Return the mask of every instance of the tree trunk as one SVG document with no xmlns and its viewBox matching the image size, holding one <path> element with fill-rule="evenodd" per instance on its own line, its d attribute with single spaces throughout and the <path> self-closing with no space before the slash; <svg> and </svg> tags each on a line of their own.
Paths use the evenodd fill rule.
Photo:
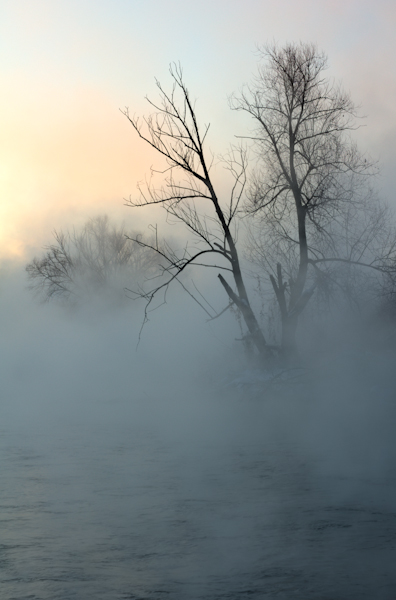
<svg viewBox="0 0 396 600">
<path fill-rule="evenodd" d="M 296 359 L 298 357 L 298 353 L 296 341 L 296 334 L 298 322 L 298 315 L 283 315 L 281 322 L 282 331 L 281 338 L 281 354 L 283 358 L 286 362 Z"/>
<path fill-rule="evenodd" d="M 260 354 L 263 358 L 268 359 L 272 356 L 271 352 L 267 345 L 265 338 L 260 328 L 246 295 L 243 299 L 235 293 L 221 274 L 219 274 L 218 277 L 230 299 L 237 307 L 241 312 L 246 325 L 252 340 Z M 239 282 L 241 286 L 244 286 L 243 282 Z"/>
</svg>

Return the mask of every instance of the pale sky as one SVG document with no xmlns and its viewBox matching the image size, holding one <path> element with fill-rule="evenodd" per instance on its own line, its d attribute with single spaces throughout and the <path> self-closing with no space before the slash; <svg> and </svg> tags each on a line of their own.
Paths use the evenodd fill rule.
<svg viewBox="0 0 396 600">
<path fill-rule="evenodd" d="M 257 66 L 256 46 L 271 42 L 303 41 L 316 43 L 329 57 L 329 75 L 341 81 L 365 116 L 365 127 L 358 132 L 360 146 L 379 161 L 382 169 L 378 184 L 384 197 L 396 207 L 396 78 L 396 3 L 392 0 L 208 0 L 197 2 L 175 0 L 3 0 L 0 5 L 0 68 L 2 83 L 0 101 L 1 136 L 0 141 L 0 257 L 25 256 L 50 241 L 52 229 L 77 225 L 89 215 L 104 213 L 135 222 L 137 227 L 145 227 L 151 216 L 134 213 L 124 206 L 123 198 L 136 195 L 136 183 L 144 178 L 155 159 L 138 139 L 118 109 L 128 106 L 132 113 L 145 113 L 144 95 L 156 98 L 154 76 L 167 86 L 169 62 L 180 61 L 201 123 L 211 122 L 209 145 L 217 152 L 224 152 L 237 134 L 243 134 L 246 122 L 228 108 L 227 97 L 250 80 Z"/>
</svg>

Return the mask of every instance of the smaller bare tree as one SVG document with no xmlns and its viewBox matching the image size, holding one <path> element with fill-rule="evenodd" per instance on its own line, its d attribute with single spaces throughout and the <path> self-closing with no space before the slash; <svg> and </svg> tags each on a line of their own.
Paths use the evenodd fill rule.
<svg viewBox="0 0 396 600">
<path fill-rule="evenodd" d="M 174 85 L 168 94 L 157 80 L 160 97 L 159 105 L 147 100 L 155 112 L 142 120 L 130 115 L 127 108 L 124 113 L 140 138 L 159 153 L 166 160 L 166 166 L 162 172 L 165 176 L 165 180 L 159 189 L 149 183 L 145 188 L 140 187 L 140 198 L 136 200 L 129 199 L 128 205 L 135 207 L 162 205 L 172 218 L 182 223 L 194 239 L 194 244 L 187 245 L 182 253 L 177 253 L 165 242 L 162 247 L 144 242 L 138 236 L 133 239 L 141 247 L 153 250 L 162 258 L 162 268 L 165 278 L 144 295 L 147 301 L 145 319 L 152 302 L 156 295 L 167 290 L 170 284 L 176 280 L 193 264 L 221 270 L 231 278 L 231 283 L 219 272 L 218 277 L 228 297 L 229 305 L 235 305 L 242 315 L 251 339 L 261 356 L 268 358 L 271 353 L 251 306 L 243 278 L 236 242 L 236 227 L 235 220 L 246 182 L 246 154 L 243 149 L 233 148 L 224 163 L 232 179 L 231 190 L 226 201 L 222 201 L 216 190 L 211 171 L 213 158 L 208 156 L 205 145 L 209 124 L 201 130 L 198 124 L 195 108 L 185 84 L 180 66 L 174 65 L 169 69 Z"/>
<path fill-rule="evenodd" d="M 125 284 L 143 274 L 147 277 L 156 273 L 156 260 L 152 251 L 133 245 L 129 240 L 124 226 L 112 226 L 107 216 L 99 216 L 87 221 L 80 231 L 73 230 L 72 232 L 54 231 L 55 242 L 46 247 L 43 257 L 35 258 L 26 266 L 31 288 L 47 301 L 57 298 L 68 300 L 74 300 L 100 293 L 113 286 L 118 294 L 123 293 L 121 278 Z"/>
</svg>

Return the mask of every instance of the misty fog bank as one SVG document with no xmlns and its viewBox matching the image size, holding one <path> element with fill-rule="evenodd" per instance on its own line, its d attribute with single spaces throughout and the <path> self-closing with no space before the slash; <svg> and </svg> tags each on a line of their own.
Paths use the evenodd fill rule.
<svg viewBox="0 0 396 600">
<path fill-rule="evenodd" d="M 6 572 L 1 582 L 7 597 L 64 600 L 75 598 L 184 599 L 297 598 L 393 598 L 396 587 L 394 574 L 396 525 L 395 354 L 383 341 L 385 334 L 361 332 L 353 340 L 351 331 L 332 335 L 332 343 L 302 357 L 301 375 L 294 383 L 277 381 L 275 367 L 268 383 L 259 379 L 258 364 L 249 364 L 236 337 L 240 332 L 231 314 L 207 324 L 196 305 L 177 292 L 151 316 L 136 350 L 144 306 L 132 301 L 115 308 L 101 299 L 75 308 L 33 302 L 22 269 L 2 276 L 0 300 L 3 338 L 1 362 L 1 422 L 4 490 L 0 498 L 4 520 L 3 555 Z"/>
<path fill-rule="evenodd" d="M 220 407 L 241 403 L 248 419 L 251 410 L 265 410 L 265 420 L 276 418 L 289 435 L 300 438 L 336 470 L 370 474 L 383 473 L 394 464 L 393 424 L 396 402 L 395 344 L 389 324 L 374 320 L 365 323 L 364 331 L 358 329 L 359 321 L 341 320 L 326 333 L 322 327 L 320 340 L 315 347 L 315 333 L 302 349 L 295 379 L 279 379 L 280 365 L 270 365 L 264 380 L 260 378 L 260 363 L 248 359 L 238 338 L 238 325 L 231 314 L 207 324 L 198 307 L 182 292 L 168 295 L 168 303 L 149 314 L 150 319 L 141 332 L 144 302 L 128 300 L 120 306 L 100 297 L 82 305 L 69 307 L 55 304 L 39 304 L 31 298 L 23 272 L 17 269 L 2 279 L 1 293 L 3 410 L 18 414 L 19 420 L 44 425 L 52 413 L 73 411 L 94 412 L 94 404 L 125 405 L 127 411 L 137 402 L 161 430 L 170 428 L 169 435 L 183 435 L 189 413 L 199 411 L 204 415 Z M 224 428 L 215 426 L 213 435 L 221 436 Z M 260 436 L 266 425 L 260 422 L 258 429 Z M 237 429 L 241 427 L 240 416 L 236 424 Z"/>
</svg>

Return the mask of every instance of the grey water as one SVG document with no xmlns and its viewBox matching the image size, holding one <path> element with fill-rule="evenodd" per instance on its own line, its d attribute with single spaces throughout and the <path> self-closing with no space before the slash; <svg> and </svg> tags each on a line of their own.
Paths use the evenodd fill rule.
<svg viewBox="0 0 396 600">
<path fill-rule="evenodd" d="M 26 418 L 16 410 L 3 419 L 1 431 L 0 555 L 1 567 L 1 597 L 8 600 L 130 599 L 137 600 L 171 599 L 311 598 L 315 599 L 396 598 L 396 532 L 395 479 L 376 474 L 355 477 L 317 470 L 314 457 L 307 461 L 307 452 L 281 423 L 283 409 L 270 410 L 255 400 L 244 402 L 242 398 L 202 399 L 199 405 L 182 398 L 152 398 L 145 395 L 115 402 L 92 401 L 69 410 L 52 410 L 42 424 L 31 411 Z M 177 428 L 169 425 L 177 417 Z"/>
<path fill-rule="evenodd" d="M 187 318 L 182 324 L 183 334 L 175 335 L 174 324 L 154 327 L 136 353 L 125 313 L 111 319 L 84 317 L 60 319 L 45 308 L 30 315 L 10 302 L 2 322 L 0 441 L 0 597 L 5 600 L 232 600 L 255 599 L 305 600 L 396 599 L 396 500 L 395 385 L 393 356 L 375 361 L 370 356 L 353 363 L 341 355 L 322 379 L 302 386 L 286 383 L 280 387 L 230 383 L 237 373 L 238 359 L 225 380 L 212 374 L 219 371 L 216 360 L 229 361 L 221 337 L 212 339 L 213 353 L 209 353 L 206 334 L 194 350 Z"/>
</svg>

